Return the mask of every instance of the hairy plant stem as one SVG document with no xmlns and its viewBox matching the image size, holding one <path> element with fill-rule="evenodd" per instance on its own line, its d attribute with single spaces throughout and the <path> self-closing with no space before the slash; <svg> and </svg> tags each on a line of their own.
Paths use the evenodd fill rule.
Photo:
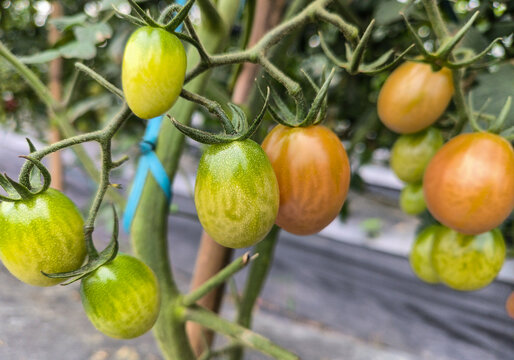
<svg viewBox="0 0 514 360">
<path fill-rule="evenodd" d="M 329 22 L 338 27 L 348 41 L 355 45 L 358 41 L 358 29 L 354 26 L 346 22 L 337 15 L 329 13 L 325 8 L 332 0 L 315 0 L 299 13 L 276 27 L 263 36 L 254 46 L 249 49 L 228 54 L 208 56 L 209 62 L 199 62 L 186 76 L 186 83 L 203 72 L 211 68 L 224 65 L 237 64 L 245 62 L 256 63 L 262 65 L 271 77 L 282 84 L 290 95 L 294 98 L 298 106 L 303 106 L 304 100 L 301 91 L 300 85 L 289 77 L 269 61 L 266 56 L 269 49 L 278 43 L 286 36 L 302 27 L 308 23 L 315 21 L 316 19 Z"/>
<path fill-rule="evenodd" d="M 273 259 L 274 251 L 280 230 L 278 226 L 274 225 L 272 229 L 265 239 L 256 245 L 255 252 L 260 255 L 254 262 L 251 267 L 245 283 L 246 285 L 240 300 L 237 313 L 237 323 L 246 328 L 251 328 L 252 316 L 254 306 L 267 278 Z M 229 360 L 238 360 L 243 358 L 244 350 L 243 346 L 237 346 L 230 354 Z"/>
<path fill-rule="evenodd" d="M 223 334 L 244 345 L 279 360 L 299 360 L 298 356 L 273 343 L 268 339 L 242 326 L 220 318 L 215 314 L 203 308 L 193 306 L 188 308 L 183 307 L 180 312 L 184 319 L 196 322 L 221 334 Z"/>
</svg>

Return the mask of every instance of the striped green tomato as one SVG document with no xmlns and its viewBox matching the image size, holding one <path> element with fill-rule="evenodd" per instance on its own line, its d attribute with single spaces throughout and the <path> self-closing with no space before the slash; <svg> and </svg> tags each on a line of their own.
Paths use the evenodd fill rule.
<svg viewBox="0 0 514 360">
<path fill-rule="evenodd" d="M 122 67 L 122 86 L 126 101 L 131 110 L 139 117 L 145 119 L 150 119 L 161 115 L 171 108 L 179 96 L 184 82 L 187 62 L 185 50 L 179 39 L 174 35 L 160 28 L 153 28 L 149 26 L 144 26 L 135 31 L 128 40 L 124 51 Z"/>
<path fill-rule="evenodd" d="M 151 329 L 156 321 L 160 310 L 160 293 L 157 279 L 152 270 L 143 262 L 132 256 L 119 253 L 115 259 L 97 269 L 82 280 L 80 291 L 83 306 L 89 319 L 98 330 L 107 335 L 115 338 L 126 339 L 138 337 Z"/>
<path fill-rule="evenodd" d="M 206 232 L 217 242 L 224 246 L 232 248 L 243 248 L 251 246 L 263 239 L 272 227 L 276 219 L 279 205 L 279 193 L 277 180 L 269 159 L 260 146 L 252 140 L 247 139 L 243 141 L 234 141 L 229 143 L 212 145 L 207 148 L 202 157 L 199 164 L 195 188 L 195 203 L 199 219 Z"/>
<path fill-rule="evenodd" d="M 504 262 L 506 254 L 506 248 L 503 236 L 500 230 L 496 229 L 477 235 L 465 235 L 446 227 L 442 227 L 436 233 L 433 245 L 432 254 L 432 263 L 441 281 L 446 285 L 456 290 L 465 291 L 470 291 L 477 290 L 486 286 L 491 283 L 500 271 Z"/>
<path fill-rule="evenodd" d="M 43 275 L 41 271 L 48 273 L 67 272 L 77 269 L 83 264 L 86 254 L 86 249 L 83 234 L 83 218 L 74 204 L 67 196 L 52 188 L 29 199 L 12 202 L 0 202 L 0 258 L 7 269 L 20 280 L 31 285 L 40 286 L 53 286 L 66 279 L 51 279 Z"/>
</svg>

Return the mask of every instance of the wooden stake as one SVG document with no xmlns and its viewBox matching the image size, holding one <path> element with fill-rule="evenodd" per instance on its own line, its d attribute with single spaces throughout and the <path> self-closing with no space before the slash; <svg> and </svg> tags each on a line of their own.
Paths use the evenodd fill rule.
<svg viewBox="0 0 514 360">
<path fill-rule="evenodd" d="M 207 233 L 203 232 L 191 284 L 191 289 L 194 289 L 218 272 L 229 263 L 232 255 L 232 249 L 225 248 L 213 241 Z M 254 44 L 271 28 L 277 24 L 280 20 L 285 0 L 258 0 L 256 6 L 256 11 L 248 46 L 250 47 Z M 258 64 L 245 63 L 235 85 L 232 97 L 232 102 L 236 104 L 242 104 L 247 100 L 254 85 L 254 80 L 259 69 Z M 187 331 L 193 350 L 198 357 L 205 350 L 205 346 L 211 347 L 213 339 L 213 332 L 196 323 L 187 322 Z M 219 312 L 224 292 L 224 287 L 222 286 L 214 290 L 199 301 L 198 304 L 215 312 Z"/>
<path fill-rule="evenodd" d="M 61 80 L 62 76 L 62 58 L 58 57 L 50 62 L 49 73 L 49 88 L 52 95 L 57 101 L 61 101 L 62 91 L 62 84 Z M 62 158 L 60 152 L 55 152 L 50 155 L 50 167 L 49 167 L 52 178 L 51 186 L 56 189 L 63 190 L 63 171 Z M 48 41 L 51 46 L 55 44 L 60 39 L 60 33 L 55 26 L 50 24 L 49 26 Z M 52 1 L 52 7 L 53 9 L 50 18 L 57 18 L 63 16 L 63 10 L 59 1 Z M 52 124 L 50 129 L 49 140 L 50 143 L 55 143 L 61 139 L 60 133 L 57 127 Z"/>
</svg>

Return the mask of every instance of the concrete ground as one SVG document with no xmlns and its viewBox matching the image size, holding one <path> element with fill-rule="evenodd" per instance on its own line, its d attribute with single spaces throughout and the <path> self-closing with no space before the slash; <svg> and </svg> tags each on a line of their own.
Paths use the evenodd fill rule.
<svg viewBox="0 0 514 360">
<path fill-rule="evenodd" d="M 389 197 L 370 193 L 363 195 L 351 194 L 352 216 L 346 224 L 335 222 L 319 235 L 301 238 L 282 232 L 276 251 L 275 261 L 255 314 L 254 330 L 298 354 L 305 360 L 369 360 L 437 359 L 448 360 L 508 360 L 514 351 L 514 321 L 508 319 L 503 306 L 506 296 L 514 287 L 509 281 L 514 273 L 510 262 L 503 272 L 503 279 L 478 292 L 459 293 L 440 286 L 430 286 L 418 281 L 411 272 L 406 257 L 417 221 L 403 215 Z M 77 284 L 65 287 L 37 288 L 20 283 L 0 265 L 0 360 L 140 360 L 161 359 L 151 334 L 129 341 L 111 340 L 95 330 L 86 317 L 81 307 Z M 186 291 L 190 278 L 201 228 L 197 221 L 189 217 L 171 216 L 170 221 L 170 254 L 178 284 Z M 21 163 L 15 156 L 26 153 L 23 137 L 0 132 L 0 169 L 15 177 Z M 68 165 L 66 175 L 68 195 L 83 208 L 87 207 L 93 186 L 73 163 L 73 156 L 69 152 L 64 155 Z M 184 213 L 194 214 L 194 204 L 186 195 L 191 178 L 186 175 L 175 183 L 176 194 L 174 201 Z M 380 218 L 384 222 L 378 238 L 368 238 L 360 225 L 368 217 Z M 234 308 L 231 299 L 227 297 L 221 314 L 228 318 L 234 318 Z M 108 234 L 101 225 L 95 234 L 100 247 L 105 245 Z M 237 285 L 242 288 L 245 277 L 244 271 L 236 276 Z M 265 359 L 261 354 L 249 352 L 246 359 Z M 125 235 L 121 240 L 121 247 L 128 251 L 128 240 Z M 126 173 L 117 174 L 121 181 L 130 177 L 130 167 Z M 99 223 L 108 222 L 107 212 L 100 215 Z M 195 163 L 184 163 L 187 175 Z M 216 343 L 224 343 L 222 337 Z"/>
</svg>

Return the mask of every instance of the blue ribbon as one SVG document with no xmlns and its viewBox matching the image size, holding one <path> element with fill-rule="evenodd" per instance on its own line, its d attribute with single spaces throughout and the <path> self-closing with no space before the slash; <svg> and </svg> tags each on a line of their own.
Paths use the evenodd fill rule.
<svg viewBox="0 0 514 360">
<path fill-rule="evenodd" d="M 171 183 L 166 172 L 154 150 L 156 146 L 158 136 L 162 121 L 165 116 L 161 116 L 149 120 L 143 139 L 140 144 L 141 155 L 133 184 L 125 209 L 123 220 L 123 228 L 129 234 L 131 225 L 144 187 L 149 170 L 165 194 L 169 204 L 172 198 Z"/>
</svg>

